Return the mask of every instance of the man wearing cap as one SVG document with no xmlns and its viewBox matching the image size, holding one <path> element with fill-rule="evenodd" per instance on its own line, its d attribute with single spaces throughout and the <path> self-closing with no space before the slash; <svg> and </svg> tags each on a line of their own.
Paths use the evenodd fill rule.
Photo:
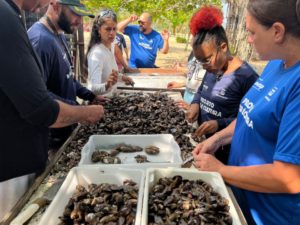
<svg viewBox="0 0 300 225">
<path fill-rule="evenodd" d="M 152 28 L 152 16 L 148 13 L 143 13 L 139 18 L 135 15 L 131 15 L 130 17 L 120 22 L 117 27 L 119 31 L 129 36 L 131 43 L 131 52 L 129 62 L 129 67 L 134 68 L 155 68 L 155 62 L 158 49 L 162 54 L 167 54 L 169 49 L 169 33 L 165 30 L 160 34 Z M 135 25 L 128 25 L 131 23 L 138 20 L 139 26 Z"/>
<path fill-rule="evenodd" d="M 97 96 L 74 79 L 73 66 L 73 62 L 64 33 L 71 34 L 76 30 L 82 21 L 82 16 L 86 16 L 93 17 L 93 15 L 81 4 L 79 0 L 51 0 L 45 16 L 39 21 L 34 24 L 28 31 L 29 38 L 33 46 L 41 59 L 45 73 L 43 77 L 49 92 L 52 97 L 72 105 L 77 105 L 76 97 L 92 102 L 95 100 L 102 101 L 106 100 L 101 96 Z M 50 140 L 49 147 L 51 156 L 67 139 L 75 128 L 76 124 L 65 128 L 56 128 L 50 129 Z"/>
<path fill-rule="evenodd" d="M 88 106 L 74 106 L 68 105 L 58 100 L 54 100 L 47 91 L 45 84 L 42 79 L 43 69 L 39 59 L 36 54 L 29 41 L 23 21 L 21 10 L 33 10 L 48 4 L 48 0 L 0 0 L 0 7 L 0 106 L 1 104 L 0 116 L 0 225 L 5 216 L 11 209 L 30 186 L 35 176 L 43 171 L 46 165 L 48 154 L 48 127 L 63 127 L 78 122 L 96 122 L 103 117 L 104 113 L 103 107 L 94 105 Z"/>
</svg>

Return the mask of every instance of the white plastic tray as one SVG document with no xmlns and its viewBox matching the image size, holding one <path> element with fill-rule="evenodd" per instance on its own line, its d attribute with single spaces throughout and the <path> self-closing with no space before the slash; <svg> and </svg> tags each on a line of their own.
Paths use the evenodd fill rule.
<svg viewBox="0 0 300 225">
<path fill-rule="evenodd" d="M 213 189 L 224 197 L 229 200 L 230 212 L 233 221 L 232 225 L 240 225 L 242 224 L 235 208 L 222 178 L 220 174 L 215 172 L 202 172 L 198 170 L 189 168 L 190 169 L 176 168 L 149 168 L 146 173 L 146 177 L 144 193 L 143 205 L 142 218 L 141 225 L 148 225 L 148 200 L 149 192 L 153 186 L 157 183 L 160 178 L 167 177 L 172 177 L 176 175 L 181 175 L 184 179 L 195 180 L 201 179 L 211 185 Z"/>
<path fill-rule="evenodd" d="M 98 184 L 105 183 L 116 184 L 121 185 L 125 179 L 130 179 L 137 183 L 139 188 L 137 210 L 135 225 L 140 225 L 141 219 L 142 204 L 143 196 L 144 182 L 145 172 L 142 170 L 136 170 L 124 168 L 120 169 L 116 168 L 112 170 L 108 167 L 103 168 L 99 167 L 74 167 L 69 173 L 61 187 L 40 221 L 38 225 L 57 225 L 60 221 L 58 217 L 62 215 L 65 208 L 70 198 L 75 191 L 77 185 L 79 184 L 85 187 L 89 184 L 93 183 Z"/>
<path fill-rule="evenodd" d="M 83 149 L 79 166 L 86 165 L 107 165 L 100 162 L 94 163 L 91 160 L 92 153 L 95 151 L 97 146 L 103 147 L 109 151 L 118 144 L 122 143 L 140 146 L 143 148 L 149 145 L 154 145 L 160 148 L 160 153 L 157 155 L 147 155 L 144 151 L 131 153 L 120 153 L 117 155 L 121 160 L 122 164 L 108 164 L 111 166 L 118 166 L 116 167 L 124 166 L 144 169 L 151 167 L 181 167 L 182 161 L 180 154 L 180 149 L 173 136 L 169 134 L 160 134 L 158 135 L 94 135 L 90 136 L 89 140 Z M 141 163 L 137 163 L 134 157 L 139 154 L 148 156 L 146 157 L 150 162 Z"/>
</svg>

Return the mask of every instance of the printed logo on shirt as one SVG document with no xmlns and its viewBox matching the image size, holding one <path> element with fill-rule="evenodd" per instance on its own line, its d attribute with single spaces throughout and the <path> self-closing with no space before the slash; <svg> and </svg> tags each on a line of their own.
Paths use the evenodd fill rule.
<svg viewBox="0 0 300 225">
<path fill-rule="evenodd" d="M 200 102 L 200 108 L 204 111 L 217 117 L 222 117 L 222 113 L 214 109 L 214 103 L 202 97 L 200 99 L 201 104 Z"/>
<path fill-rule="evenodd" d="M 140 43 L 142 42 L 138 43 L 138 44 L 146 49 L 152 50 L 152 48 L 149 44 L 145 43 Z"/>
<path fill-rule="evenodd" d="M 219 94 L 220 96 L 224 96 L 226 92 L 226 89 L 222 88 L 219 92 Z"/>
<path fill-rule="evenodd" d="M 208 90 L 208 86 L 204 84 L 203 86 L 203 90 L 206 91 Z"/>
<path fill-rule="evenodd" d="M 253 85 L 256 90 L 261 91 L 264 87 L 264 85 L 258 81 L 261 79 L 257 80 L 254 84 L 255 85 Z"/>
<path fill-rule="evenodd" d="M 272 88 L 264 98 L 269 102 L 271 101 L 271 98 L 275 93 L 278 89 L 279 88 L 275 87 L 273 88 Z"/>
<path fill-rule="evenodd" d="M 242 115 L 245 121 L 245 122 L 249 128 L 253 129 L 253 122 L 250 118 L 249 115 L 254 108 L 254 104 L 247 98 L 245 98 L 241 103 L 239 109 L 239 111 Z"/>
</svg>

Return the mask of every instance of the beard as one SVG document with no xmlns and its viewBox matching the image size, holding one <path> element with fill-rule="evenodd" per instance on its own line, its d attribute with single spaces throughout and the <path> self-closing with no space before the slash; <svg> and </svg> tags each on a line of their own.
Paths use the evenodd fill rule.
<svg viewBox="0 0 300 225">
<path fill-rule="evenodd" d="M 143 33 L 147 30 L 141 26 L 139 28 L 142 33 Z"/>
<path fill-rule="evenodd" d="M 68 34 L 72 34 L 73 32 L 72 27 L 71 29 L 71 24 L 66 15 L 64 11 L 62 10 L 60 15 L 59 16 L 58 21 L 57 23 L 61 30 L 62 30 L 66 33 Z"/>
</svg>

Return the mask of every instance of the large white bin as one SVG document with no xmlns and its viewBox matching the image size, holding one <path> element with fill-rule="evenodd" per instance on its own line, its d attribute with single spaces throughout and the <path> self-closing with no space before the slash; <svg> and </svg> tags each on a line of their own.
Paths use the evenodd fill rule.
<svg viewBox="0 0 300 225">
<path fill-rule="evenodd" d="M 79 166 L 86 165 L 109 165 L 99 162 L 94 164 L 91 160 L 92 153 L 95 151 L 96 147 L 101 147 L 109 151 L 115 146 L 121 143 L 135 145 L 139 146 L 143 148 L 150 145 L 154 145 L 160 148 L 160 153 L 157 155 L 147 155 L 144 151 L 140 152 L 126 153 L 120 153 L 117 155 L 121 160 L 122 164 L 108 164 L 111 166 L 118 166 L 116 167 L 125 166 L 137 168 L 161 167 L 180 167 L 182 163 L 180 152 L 181 152 L 179 147 L 173 136 L 169 134 L 160 134 L 156 135 L 94 135 L 90 136 L 89 140 L 83 148 L 80 163 L 79 161 Z M 137 163 L 134 157 L 139 154 L 142 155 L 146 155 L 149 162 L 141 163 Z"/>
<path fill-rule="evenodd" d="M 108 167 L 103 168 L 99 167 L 74 167 L 69 173 L 55 197 L 41 219 L 39 225 L 57 225 L 60 221 L 58 217 L 62 215 L 65 208 L 70 198 L 75 191 L 76 187 L 78 184 L 82 185 L 86 187 L 90 184 L 93 183 L 97 184 L 106 183 L 121 185 L 125 179 L 130 179 L 137 183 L 139 187 L 138 199 L 137 210 L 135 225 L 140 225 L 141 219 L 142 203 L 144 188 L 144 184 L 145 172 L 142 170 L 136 170 L 124 168 L 120 169 L 116 168 L 112 169 Z"/>
<path fill-rule="evenodd" d="M 153 186 L 157 183 L 160 178 L 167 177 L 172 177 L 176 175 L 181 175 L 184 179 L 195 180 L 201 179 L 211 185 L 213 189 L 224 197 L 229 200 L 230 212 L 233 221 L 232 225 L 240 225 L 242 224 L 225 185 L 223 180 L 220 174 L 215 172 L 202 172 L 195 169 L 171 168 L 149 168 L 146 172 L 146 177 L 144 195 L 142 217 L 141 225 L 148 225 L 148 204 L 149 192 Z"/>
</svg>

